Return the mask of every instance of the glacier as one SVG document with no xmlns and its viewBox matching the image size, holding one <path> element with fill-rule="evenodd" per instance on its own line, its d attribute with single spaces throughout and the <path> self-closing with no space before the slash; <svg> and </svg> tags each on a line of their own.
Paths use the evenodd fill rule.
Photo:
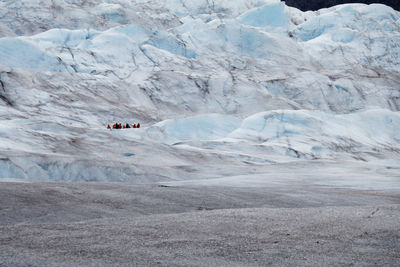
<svg viewBox="0 0 400 267">
<path fill-rule="evenodd" d="M 137 183 L 226 180 L 233 176 L 247 179 L 251 176 L 263 177 L 272 165 L 308 163 L 355 165 L 362 164 L 373 171 L 389 173 L 391 177 L 400 177 L 400 13 L 385 5 L 346 4 L 316 11 L 303 12 L 277 0 L 166 0 L 110 0 L 106 1 L 60 0 L 48 1 L 32 0 L 10 1 L 0 0 L 0 178 L 47 181 L 121 181 Z M 109 131 L 106 126 L 115 122 L 142 123 L 141 129 Z"/>
</svg>

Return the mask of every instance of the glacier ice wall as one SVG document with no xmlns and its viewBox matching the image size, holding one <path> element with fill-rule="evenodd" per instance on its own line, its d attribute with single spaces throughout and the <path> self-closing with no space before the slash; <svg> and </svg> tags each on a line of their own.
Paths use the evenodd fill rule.
<svg viewBox="0 0 400 267">
<path fill-rule="evenodd" d="M 387 6 L 354 4 L 342 5 L 313 12 L 302 12 L 277 0 L 201 0 L 137 0 L 133 1 L 117 0 L 100 1 L 60 0 L 46 1 L 34 0 L 10 1 L 0 0 L 0 9 L 0 178 L 88 181 L 94 180 L 144 182 L 180 179 L 194 179 L 230 175 L 228 169 L 242 174 L 249 172 L 248 164 L 253 164 L 255 174 L 269 164 L 299 160 L 342 159 L 373 161 L 377 159 L 394 164 L 399 164 L 400 56 L 400 13 Z M 117 121 L 133 123 L 141 122 L 144 127 L 134 131 L 106 131 L 106 125 Z"/>
</svg>

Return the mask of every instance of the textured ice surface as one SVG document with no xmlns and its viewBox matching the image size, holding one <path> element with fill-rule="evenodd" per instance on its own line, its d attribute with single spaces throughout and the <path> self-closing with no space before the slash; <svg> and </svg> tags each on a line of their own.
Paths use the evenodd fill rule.
<svg viewBox="0 0 400 267">
<path fill-rule="evenodd" d="M 256 27 L 265 27 L 269 26 L 276 27 L 288 27 L 290 20 L 289 14 L 285 12 L 285 4 L 281 2 L 280 3 L 268 4 L 251 10 L 238 17 L 240 23 Z"/>
<path fill-rule="evenodd" d="M 285 6 L 284 2 L 267 0 L 161 1 L 152 0 L 130 1 L 117 0 L 101 1 L 22 1 L 0 1 L 0 178 L 87 181 L 126 181 L 140 183 L 177 180 L 259 176 L 272 164 L 318 160 L 364 161 L 393 171 L 399 165 L 400 55 L 400 14 L 387 6 L 354 4 L 338 6 L 314 12 L 304 12 Z M 116 122 L 141 123 L 143 128 L 134 130 L 108 131 L 105 126 Z"/>
<path fill-rule="evenodd" d="M 221 115 L 217 114 L 211 114 L 207 115 L 202 115 L 180 119 L 167 120 L 156 124 L 147 130 L 150 139 L 158 140 L 164 143 L 173 143 L 185 141 L 195 141 L 219 139 L 226 137 L 227 135 L 240 126 L 241 120 L 232 116 Z"/>
<path fill-rule="evenodd" d="M 55 71 L 53 72 L 62 71 L 64 68 L 57 59 L 44 51 L 39 47 L 31 42 L 20 39 L 14 38 L 0 38 L 0 50 L 1 64 L 17 69 L 25 69 L 39 72 L 44 71 Z"/>
</svg>

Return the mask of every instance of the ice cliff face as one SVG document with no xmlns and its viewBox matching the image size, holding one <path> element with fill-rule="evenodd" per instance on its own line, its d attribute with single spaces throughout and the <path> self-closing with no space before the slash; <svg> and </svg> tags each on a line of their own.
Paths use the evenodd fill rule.
<svg viewBox="0 0 400 267">
<path fill-rule="evenodd" d="M 0 177 L 11 178 L 70 180 L 118 180 L 138 182 L 228 176 L 232 173 L 259 173 L 271 163 L 321 159 L 387 160 L 385 164 L 398 164 L 400 147 L 400 13 L 384 5 L 343 5 L 314 12 L 302 12 L 275 0 L 203 0 L 142 0 L 128 1 L 120 0 L 98 1 L 62 0 L 57 1 L 24 0 L 20 1 L 0 1 L 0 156 Z M 141 122 L 144 127 L 134 131 L 106 131 L 105 126 L 116 121 L 127 122 Z"/>
</svg>

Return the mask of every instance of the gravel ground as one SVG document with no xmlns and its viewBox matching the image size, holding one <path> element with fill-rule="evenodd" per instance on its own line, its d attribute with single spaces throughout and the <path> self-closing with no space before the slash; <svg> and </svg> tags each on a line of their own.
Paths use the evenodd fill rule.
<svg viewBox="0 0 400 267">
<path fill-rule="evenodd" d="M 283 266 L 316 266 L 358 265 L 395 266 L 400 262 L 400 205 L 395 205 L 384 206 L 304 208 L 264 208 L 206 211 L 177 214 L 154 215 L 125 218 L 95 220 L 73 223 L 4 226 L 0 228 L 0 258 L 3 265 L 10 266 L 95 266 L 99 265 L 122 266 L 261 266 L 270 265 Z"/>
<path fill-rule="evenodd" d="M 82 221 L 92 219 L 113 218 L 146 215 L 194 212 L 205 210 L 250 208 L 264 207 L 269 208 L 297 208 L 335 206 L 387 205 L 400 204 L 400 192 L 358 190 L 339 188 L 312 186 L 307 184 L 303 186 L 284 184 L 280 186 L 244 187 L 198 186 L 134 185 L 130 184 L 110 183 L 46 183 L 40 182 L 24 183 L 2 182 L 0 186 L 0 225 L 49 223 Z"/>
<path fill-rule="evenodd" d="M 178 186 L 109 184 L 83 183 L 21 183 L 5 182 L 0 184 L 0 266 L 208 266 L 263 266 L 267 265 L 286 266 L 298 265 L 303 266 L 349 265 L 366 266 L 398 266 L 400 259 L 400 192 L 355 190 L 310 186 L 293 186 L 249 188 L 227 187 Z"/>
</svg>

